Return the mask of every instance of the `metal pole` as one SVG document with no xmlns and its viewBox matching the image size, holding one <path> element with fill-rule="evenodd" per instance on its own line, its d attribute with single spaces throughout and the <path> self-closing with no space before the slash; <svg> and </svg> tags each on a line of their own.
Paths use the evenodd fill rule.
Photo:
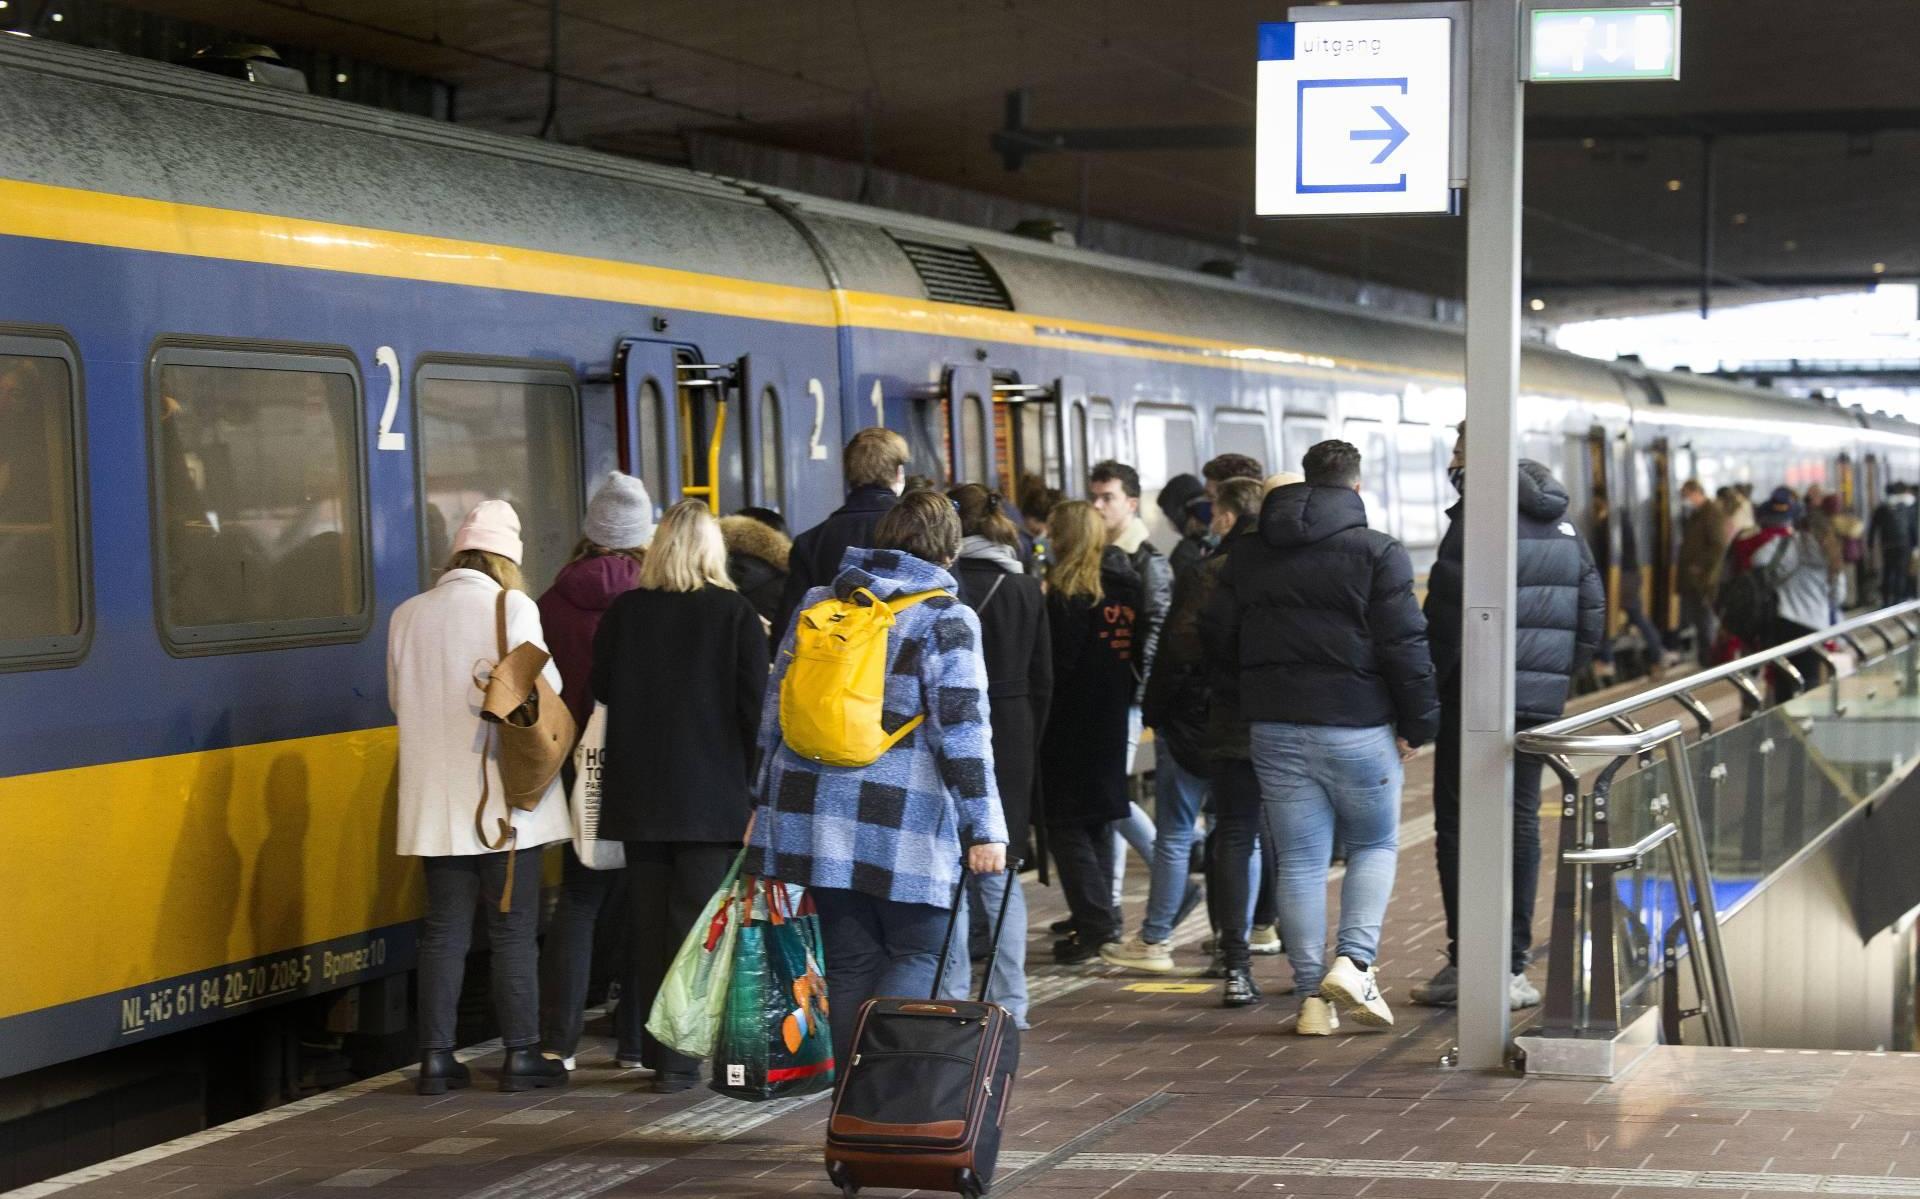
<svg viewBox="0 0 1920 1199">
<path fill-rule="evenodd" d="M 1520 0 L 1480 0 L 1471 9 L 1466 385 L 1467 397 L 1464 594 L 1459 930 L 1458 1063 L 1468 1069 L 1501 1068 L 1508 1058 L 1514 700 L 1514 566 L 1517 519 L 1515 406 L 1519 371 L 1522 86 L 1520 82 Z"/>
<path fill-rule="evenodd" d="M 1702 168 L 1700 316 L 1704 320 L 1710 316 L 1715 265 L 1715 137 L 1711 133 L 1702 136 Z"/>
</svg>

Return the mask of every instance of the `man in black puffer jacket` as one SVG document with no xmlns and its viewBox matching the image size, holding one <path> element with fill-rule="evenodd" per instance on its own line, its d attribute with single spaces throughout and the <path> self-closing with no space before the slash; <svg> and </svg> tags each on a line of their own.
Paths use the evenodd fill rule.
<svg viewBox="0 0 1920 1199">
<path fill-rule="evenodd" d="M 831 585 L 839 572 L 847 548 L 871 548 L 878 521 L 894 506 L 904 488 L 911 454 L 906 440 L 898 433 L 882 427 L 871 427 L 857 432 L 843 451 L 843 479 L 848 490 L 846 503 L 818 525 L 798 535 L 792 543 L 778 612 L 772 623 L 771 638 L 778 646 L 808 590 Z"/>
<path fill-rule="evenodd" d="M 1339 1026 L 1330 1003 L 1361 1023 L 1386 1027 L 1394 1020 L 1379 991 L 1374 963 L 1396 863 L 1402 761 L 1438 731 L 1438 701 L 1424 621 L 1415 598 L 1408 552 L 1389 535 L 1368 529 L 1366 508 L 1359 494 L 1361 454 L 1349 443 L 1329 440 L 1310 449 L 1303 462 L 1306 482 L 1276 488 L 1263 501 L 1257 536 L 1236 538 L 1201 623 L 1210 658 L 1239 671 L 1241 712 L 1250 723 L 1251 753 L 1268 824 L 1279 852 L 1277 913 L 1301 1002 L 1296 1033 L 1327 1036 Z M 1348 850 L 1336 959 L 1325 967 L 1327 876 L 1336 830 Z"/>
<path fill-rule="evenodd" d="M 1567 518 L 1568 493 L 1543 464 L 1522 459 L 1518 474 L 1518 538 L 1516 547 L 1515 666 L 1516 729 L 1552 722 L 1563 714 L 1574 676 L 1591 660 L 1604 634 L 1605 592 L 1586 540 Z M 1442 699 L 1441 728 L 1434 760 L 1435 845 L 1447 922 L 1449 963 L 1432 980 L 1411 990 L 1415 1002 L 1447 1006 L 1457 1000 L 1456 945 L 1459 871 L 1462 593 L 1464 541 L 1463 504 L 1455 504 L 1431 574 L 1425 608 Z M 1524 973 L 1529 957 L 1541 849 L 1539 819 L 1542 761 L 1534 756 L 1515 755 L 1512 804 L 1514 834 L 1509 1000 L 1514 1010 L 1537 1005 L 1541 995 Z M 1449 472 L 1457 488 L 1464 485 L 1464 424 Z"/>
</svg>

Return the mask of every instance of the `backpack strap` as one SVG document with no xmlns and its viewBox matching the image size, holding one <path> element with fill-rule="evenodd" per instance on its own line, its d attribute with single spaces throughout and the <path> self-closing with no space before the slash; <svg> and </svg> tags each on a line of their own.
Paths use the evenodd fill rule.
<svg viewBox="0 0 1920 1199">
<path fill-rule="evenodd" d="M 498 840 L 489 837 L 485 828 L 485 813 L 490 800 L 490 775 L 487 768 L 494 747 L 494 731 L 492 722 L 483 719 L 485 737 L 480 765 L 482 790 L 475 813 L 475 833 L 482 846 L 491 851 L 507 850 L 509 857 L 506 878 L 498 909 L 503 915 L 509 912 L 513 887 L 517 848 L 517 831 L 511 823 L 511 811 L 504 817 L 494 818 L 499 830 Z M 496 601 L 496 631 L 499 659 L 503 662 L 508 652 L 506 630 L 507 590 L 502 587 Z"/>
<path fill-rule="evenodd" d="M 896 615 L 935 597 L 942 596 L 953 598 L 952 593 L 942 589 L 929 591 L 882 601 Z M 880 751 L 882 756 L 891 750 L 925 721 L 925 712 L 914 716 L 885 738 Z"/>
<path fill-rule="evenodd" d="M 976 615 L 983 615 L 992 600 L 1008 576 L 1002 572 L 994 581 L 987 594 L 975 609 Z"/>
</svg>

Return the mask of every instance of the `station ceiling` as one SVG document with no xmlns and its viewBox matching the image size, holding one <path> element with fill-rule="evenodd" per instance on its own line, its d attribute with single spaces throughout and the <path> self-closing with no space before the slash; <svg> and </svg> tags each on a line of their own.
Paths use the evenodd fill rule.
<svg viewBox="0 0 1920 1199">
<path fill-rule="evenodd" d="M 889 171 L 1210 241 L 1361 278 L 1456 297 L 1464 288 L 1464 222 L 1449 218 L 1264 221 L 1251 216 L 1251 146 L 1035 154 L 1010 171 L 990 140 L 1006 124 L 1008 93 L 1024 89 L 1030 129 L 1251 127 L 1254 110 L 1254 26 L 1286 15 L 1281 0 L 629 0 L 125 0 L 128 7 L 240 30 L 270 43 L 328 50 L 453 83 L 459 122 L 504 132 L 551 135 L 571 143 L 666 161 L 688 161 L 688 135 L 703 134 L 876 165 Z M 1920 3 L 1909 0 L 1685 0 L 1681 82 L 1530 87 L 1525 240 L 1527 295 L 1548 305 L 1543 318 L 1589 311 L 1683 307 L 1698 303 L 1704 234 L 1710 227 L 1719 300 L 1849 289 L 1920 273 L 1920 102 L 1913 89 L 1912 48 L 1920 44 Z M 548 54 L 557 2 L 559 76 L 550 120 Z"/>
</svg>

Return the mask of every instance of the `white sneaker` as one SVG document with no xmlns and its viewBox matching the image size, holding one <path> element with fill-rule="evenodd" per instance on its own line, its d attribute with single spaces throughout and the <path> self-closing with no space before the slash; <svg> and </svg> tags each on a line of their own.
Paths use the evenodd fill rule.
<svg viewBox="0 0 1920 1199">
<path fill-rule="evenodd" d="M 1302 1000 L 1294 1029 L 1297 1036 L 1329 1036 L 1339 1028 L 1339 1019 L 1332 1006 L 1324 999 L 1318 996 L 1311 996 Z"/>
<path fill-rule="evenodd" d="M 565 1070 L 570 1073 L 576 1069 L 576 1058 L 571 1055 L 564 1056 L 550 1052 L 543 1052 L 542 1057 L 560 1062 Z"/>
<path fill-rule="evenodd" d="M 1379 991 L 1376 968 L 1371 967 L 1361 972 L 1348 957 L 1341 955 L 1322 982 L 1322 993 L 1358 1023 L 1376 1027 L 1391 1027 L 1394 1023 L 1393 1014 Z"/>
<path fill-rule="evenodd" d="M 1157 974 L 1169 973 L 1175 968 L 1170 947 L 1166 942 L 1148 942 L 1138 933 L 1122 942 L 1109 943 L 1100 947 L 1100 958 L 1111 965 Z"/>
<path fill-rule="evenodd" d="M 1534 986 L 1523 972 L 1510 975 L 1509 998 L 1510 1010 L 1517 1011 L 1538 1006 L 1542 1003 L 1542 995 L 1538 988 Z"/>
<path fill-rule="evenodd" d="M 1248 940 L 1248 946 L 1250 954 L 1268 956 L 1277 955 L 1283 952 L 1283 946 L 1275 925 L 1254 925 Z"/>
</svg>

